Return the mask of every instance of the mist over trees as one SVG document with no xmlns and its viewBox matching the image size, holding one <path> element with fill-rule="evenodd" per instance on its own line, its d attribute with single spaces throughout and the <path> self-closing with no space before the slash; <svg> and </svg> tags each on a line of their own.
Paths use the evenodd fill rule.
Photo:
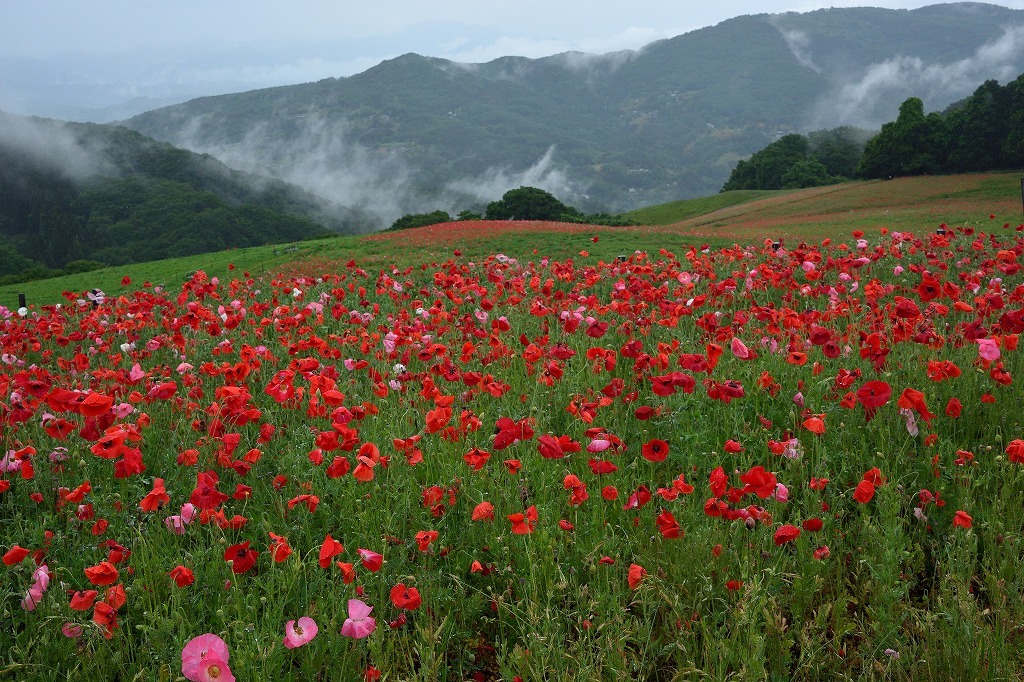
<svg viewBox="0 0 1024 682">
<path fill-rule="evenodd" d="M 214 159 L 172 147 L 123 128 L 36 119 L 0 114 L 4 134 L 0 141 L 0 277 L 9 281 L 35 279 L 110 265 L 147 261 L 264 244 L 289 242 L 329 233 L 319 219 L 324 206 L 303 190 L 284 183 L 231 170 Z M 337 213 L 330 224 L 344 217 Z"/>
<path fill-rule="evenodd" d="M 1024 74 L 1003 87 L 995 80 L 987 80 L 969 97 L 948 107 L 944 112 L 925 113 L 923 99 L 911 96 L 900 105 L 897 119 L 883 125 L 876 135 L 851 127 L 784 136 L 735 166 L 722 191 L 742 189 L 790 189 L 825 185 L 856 178 L 870 179 L 905 176 L 1017 169 L 1024 167 L 1024 78 Z"/>
</svg>

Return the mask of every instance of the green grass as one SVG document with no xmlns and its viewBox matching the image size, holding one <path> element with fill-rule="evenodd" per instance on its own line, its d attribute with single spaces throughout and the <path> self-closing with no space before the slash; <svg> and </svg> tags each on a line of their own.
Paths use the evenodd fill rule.
<svg viewBox="0 0 1024 682">
<path fill-rule="evenodd" d="M 667 225 L 707 214 L 723 208 L 746 203 L 762 198 L 789 193 L 789 191 L 755 190 L 736 190 L 705 197 L 676 201 L 635 210 L 623 215 L 646 225 Z"/>
</svg>

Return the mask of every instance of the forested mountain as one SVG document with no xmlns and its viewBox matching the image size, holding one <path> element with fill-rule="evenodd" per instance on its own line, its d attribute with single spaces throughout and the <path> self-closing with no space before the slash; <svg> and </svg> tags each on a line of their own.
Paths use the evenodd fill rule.
<svg viewBox="0 0 1024 682">
<path fill-rule="evenodd" d="M 955 3 L 908 10 L 857 8 L 741 17 L 649 45 L 643 49 L 597 56 L 571 53 L 540 59 L 509 57 L 471 66 L 409 53 L 347 78 L 199 99 L 135 116 L 125 124 L 152 137 L 215 155 L 235 167 L 260 170 L 299 183 L 340 203 L 375 211 L 383 224 L 408 211 L 467 208 L 467 198 L 484 202 L 519 184 L 541 187 L 584 211 L 613 211 L 717 192 L 736 162 L 788 133 L 847 125 L 876 128 L 910 95 L 921 96 L 929 108 L 941 108 L 963 97 L 986 78 L 1009 79 L 1024 70 L 1024 11 L 977 3 Z"/>
<path fill-rule="evenodd" d="M 29 271 L 44 274 L 46 269 L 89 267 L 76 261 L 96 261 L 109 264 L 136 262 L 260 244 L 286 242 L 326 233 L 328 229 L 352 232 L 370 227 L 367 217 L 332 204 L 281 181 L 232 170 L 214 158 L 179 149 L 122 127 L 69 123 L 0 113 L 0 277 Z"/>
</svg>

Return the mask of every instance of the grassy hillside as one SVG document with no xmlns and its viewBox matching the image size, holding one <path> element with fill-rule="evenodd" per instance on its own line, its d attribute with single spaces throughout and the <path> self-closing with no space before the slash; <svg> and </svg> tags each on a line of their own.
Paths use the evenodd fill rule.
<svg viewBox="0 0 1024 682">
<path fill-rule="evenodd" d="M 284 270 L 294 273 L 323 271 L 326 264 L 341 270 L 351 258 L 367 270 L 407 266 L 431 257 L 442 262 L 457 248 L 469 259 L 499 253 L 527 260 L 539 252 L 552 257 L 608 261 L 641 249 L 655 254 L 662 248 L 677 251 L 706 243 L 713 246 L 759 242 L 766 238 L 789 240 L 849 239 L 853 230 L 876 232 L 882 228 L 918 233 L 933 231 L 944 222 L 952 227 L 968 225 L 984 230 L 1013 229 L 1024 221 L 1021 211 L 1020 172 L 895 179 L 891 181 L 865 181 L 801 190 L 770 192 L 739 191 L 655 206 L 629 214 L 646 225 L 623 227 L 504 221 L 464 221 L 360 237 L 338 236 L 291 244 L 231 250 L 212 254 L 116 267 L 60 278 L 0 287 L 0 305 L 15 306 L 18 292 L 26 293 L 31 304 L 59 303 L 62 291 L 80 292 L 97 287 L 113 295 L 122 290 L 121 279 L 126 276 L 136 283 L 147 281 L 176 289 L 195 269 L 223 277 L 233 270 L 257 275 Z"/>
<path fill-rule="evenodd" d="M 781 193 L 780 192 L 764 190 L 736 190 L 694 199 L 686 199 L 638 209 L 623 215 L 628 218 L 646 225 L 666 225 L 687 219 L 704 215 L 723 208 L 746 203 L 762 198 Z"/>
</svg>

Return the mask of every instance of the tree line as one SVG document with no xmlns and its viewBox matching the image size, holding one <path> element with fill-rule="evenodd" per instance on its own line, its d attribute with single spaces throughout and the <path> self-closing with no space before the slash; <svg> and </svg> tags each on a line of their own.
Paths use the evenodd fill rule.
<svg viewBox="0 0 1024 682">
<path fill-rule="evenodd" d="M 559 200 L 552 194 L 539 188 L 525 186 L 505 192 L 501 199 L 488 203 L 483 214 L 468 210 L 462 211 L 454 218 L 444 210 L 418 214 L 406 214 L 393 223 L 387 230 L 401 230 L 454 221 L 479 220 L 526 220 L 567 222 L 616 226 L 632 225 L 637 222 L 622 216 L 603 213 L 585 214 Z"/>
<path fill-rule="evenodd" d="M 925 114 L 923 100 L 914 96 L 901 103 L 896 120 L 883 125 L 876 135 L 850 127 L 812 132 L 806 136 L 797 134 L 786 135 L 737 165 L 721 190 L 750 189 L 788 189 L 825 185 L 857 178 L 865 179 L 1016 169 L 1024 167 L 1024 74 L 1003 87 L 995 80 L 987 80 L 969 97 L 948 107 L 945 111 Z"/>
</svg>

